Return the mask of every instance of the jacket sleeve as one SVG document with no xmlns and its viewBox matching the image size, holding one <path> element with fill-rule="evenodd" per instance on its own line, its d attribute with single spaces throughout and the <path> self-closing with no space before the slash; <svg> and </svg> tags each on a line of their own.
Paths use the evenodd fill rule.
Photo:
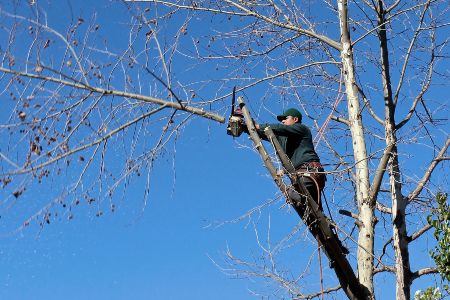
<svg viewBox="0 0 450 300">
<path fill-rule="evenodd" d="M 266 135 L 265 134 L 264 129 L 269 125 L 267 124 L 261 124 L 259 129 L 256 130 L 260 138 L 264 140 L 268 141 L 268 139 Z"/>
<path fill-rule="evenodd" d="M 275 135 L 280 136 L 287 136 L 285 137 L 294 136 L 302 136 L 306 135 L 300 124 L 291 125 L 289 126 L 281 124 L 265 124 L 261 125 L 260 129 L 264 134 L 264 130 L 268 125 L 272 129 Z"/>
</svg>

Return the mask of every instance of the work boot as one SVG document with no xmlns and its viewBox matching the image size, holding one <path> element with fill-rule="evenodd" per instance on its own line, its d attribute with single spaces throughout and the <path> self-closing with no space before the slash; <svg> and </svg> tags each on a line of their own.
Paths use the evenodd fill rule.
<svg viewBox="0 0 450 300">
<path fill-rule="evenodd" d="M 349 252 L 348 248 L 344 246 L 338 236 L 334 231 L 333 233 L 334 237 L 336 240 L 341 250 L 341 251 L 345 256 L 349 254 Z"/>
<path fill-rule="evenodd" d="M 345 256 L 349 254 L 350 253 L 347 247 L 346 248 L 338 238 L 338 243 L 340 247 L 342 252 Z"/>
<path fill-rule="evenodd" d="M 329 267 L 330 269 L 334 269 L 335 265 L 335 261 L 331 260 L 329 262 Z"/>
<path fill-rule="evenodd" d="M 334 231 L 332 226 L 330 226 L 330 229 L 335 239 L 336 239 L 341 250 L 344 255 L 348 255 L 350 253 L 347 247 L 345 247 L 339 238 L 339 237 L 335 231 Z"/>
</svg>

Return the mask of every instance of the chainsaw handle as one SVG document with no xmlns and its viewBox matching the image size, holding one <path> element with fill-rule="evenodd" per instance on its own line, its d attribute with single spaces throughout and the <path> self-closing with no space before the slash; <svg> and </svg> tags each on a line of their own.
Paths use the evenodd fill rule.
<svg viewBox="0 0 450 300">
<path fill-rule="evenodd" d="M 236 98 L 235 99 L 236 92 L 236 86 L 233 87 L 232 98 L 231 113 L 231 117 L 234 113 L 235 102 Z"/>
</svg>

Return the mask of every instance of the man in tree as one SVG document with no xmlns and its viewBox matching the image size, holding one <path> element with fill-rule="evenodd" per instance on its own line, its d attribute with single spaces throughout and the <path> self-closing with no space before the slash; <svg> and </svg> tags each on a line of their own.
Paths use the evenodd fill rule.
<svg viewBox="0 0 450 300">
<path fill-rule="evenodd" d="M 295 169 L 299 174 L 304 185 L 305 185 L 313 199 L 318 203 L 321 209 L 320 193 L 324 187 L 326 179 L 323 168 L 320 162 L 320 158 L 315 151 L 310 130 L 307 126 L 301 123 L 302 119 L 302 115 L 296 108 L 289 108 L 282 114 L 277 116 L 278 121 L 282 124 L 255 124 L 261 139 L 268 140 L 264 133 L 264 129 L 268 126 L 272 129 L 283 149 L 291 161 Z"/>
<path fill-rule="evenodd" d="M 320 159 L 314 148 L 311 131 L 307 126 L 301 123 L 302 119 L 302 115 L 296 108 L 289 108 L 276 118 L 282 123 L 280 124 L 255 124 L 261 139 L 268 140 L 263 130 L 269 126 L 277 138 L 283 150 L 289 158 L 301 181 L 307 189 L 313 200 L 317 202 L 319 209 L 323 211 L 322 205 L 320 199 L 320 194 L 325 185 L 326 178 L 323 167 L 320 162 Z M 312 219 L 310 214 L 305 211 L 308 207 L 306 203 L 306 196 L 298 193 L 295 189 L 291 188 L 288 192 L 289 198 L 297 203 L 294 206 L 300 216 L 304 218 L 314 235 L 317 235 L 316 220 Z M 342 245 L 338 237 L 335 236 L 344 255 L 349 253 L 348 249 Z"/>
</svg>

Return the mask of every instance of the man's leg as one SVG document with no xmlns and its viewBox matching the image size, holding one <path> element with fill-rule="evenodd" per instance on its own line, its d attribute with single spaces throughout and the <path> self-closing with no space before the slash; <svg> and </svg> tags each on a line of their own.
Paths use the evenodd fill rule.
<svg viewBox="0 0 450 300">
<path fill-rule="evenodd" d="M 304 185 L 307 189 L 312 198 L 319 206 L 320 210 L 322 210 L 322 207 L 320 199 L 320 191 L 319 187 L 313 179 L 309 177 L 303 176 L 300 179 Z"/>
<path fill-rule="evenodd" d="M 307 203 L 306 196 L 300 194 L 291 187 L 288 191 L 288 195 L 291 200 L 293 200 L 294 207 L 297 212 L 311 230 L 311 231 L 315 237 L 318 233 L 318 229 L 314 218 L 311 213 L 308 209 Z M 314 201 L 319 201 L 319 208 L 323 213 L 323 209 L 320 200 L 317 196 L 320 196 L 318 188 L 316 184 L 313 180 L 308 177 L 302 177 L 301 179 Z M 325 218 L 329 220 L 331 232 L 334 234 L 344 255 L 347 255 L 349 252 L 347 248 L 342 244 L 335 230 L 331 225 L 331 220 L 324 214 Z"/>
</svg>

